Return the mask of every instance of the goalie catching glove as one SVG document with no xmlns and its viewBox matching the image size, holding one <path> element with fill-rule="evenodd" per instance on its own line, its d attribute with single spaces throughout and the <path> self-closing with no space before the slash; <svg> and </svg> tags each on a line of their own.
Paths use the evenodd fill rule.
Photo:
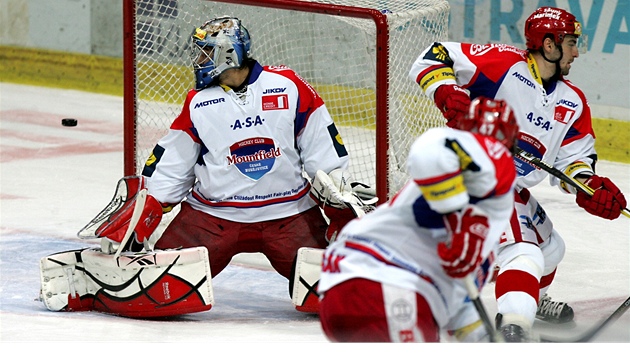
<svg viewBox="0 0 630 354">
<path fill-rule="evenodd" d="M 129 176 L 119 180 L 115 194 L 110 203 L 77 234 L 81 238 L 107 238 L 113 245 L 127 249 L 131 248 L 132 243 L 125 239 L 129 229 L 133 231 L 131 241 L 141 244 L 148 240 L 161 221 L 163 210 L 161 204 L 152 196 L 147 194 L 145 198 L 140 198 L 141 191 L 146 190 L 146 179 L 142 176 Z M 134 218 L 133 214 L 138 209 L 139 217 Z M 106 253 L 111 250 L 102 249 Z"/>
<path fill-rule="evenodd" d="M 311 197 L 316 201 L 323 212 L 329 220 L 329 225 L 326 233 L 326 237 L 329 242 L 333 242 L 337 234 L 348 222 L 356 217 L 359 217 L 374 209 L 378 199 L 369 186 L 359 182 L 351 182 L 350 176 L 349 172 L 339 169 L 335 169 L 328 174 L 321 170 L 317 171 L 315 176 L 312 181 L 311 190 Z"/>
<path fill-rule="evenodd" d="M 437 247 L 437 253 L 440 258 L 440 262 L 445 272 L 450 276 L 454 278 L 463 278 L 477 268 L 482 261 L 481 253 L 484 241 L 489 231 L 489 222 L 487 216 L 478 208 L 469 204 L 464 209 L 444 215 L 444 220 L 446 228 L 451 238 L 449 243 L 439 243 Z"/>
<path fill-rule="evenodd" d="M 585 193 L 577 192 L 576 199 L 577 204 L 589 213 L 606 219 L 613 220 L 619 217 L 622 209 L 626 208 L 627 204 L 626 200 L 623 194 L 620 190 L 610 179 L 596 175 L 592 175 L 583 183 L 595 191 L 591 197 Z"/>
</svg>

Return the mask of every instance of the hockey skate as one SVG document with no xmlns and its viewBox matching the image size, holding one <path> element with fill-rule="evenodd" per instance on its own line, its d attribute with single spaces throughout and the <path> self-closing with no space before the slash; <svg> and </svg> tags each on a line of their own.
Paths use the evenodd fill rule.
<svg viewBox="0 0 630 354">
<path fill-rule="evenodd" d="M 546 294 L 540 299 L 536 313 L 536 318 L 543 321 L 558 324 L 566 323 L 572 321 L 574 317 L 574 313 L 572 308 L 568 304 L 564 302 L 552 301 L 550 296 Z"/>
</svg>

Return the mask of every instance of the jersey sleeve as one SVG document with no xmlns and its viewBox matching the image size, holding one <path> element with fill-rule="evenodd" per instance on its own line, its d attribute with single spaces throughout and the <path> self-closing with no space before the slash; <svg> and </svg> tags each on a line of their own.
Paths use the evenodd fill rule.
<svg viewBox="0 0 630 354">
<path fill-rule="evenodd" d="M 408 76 L 417 83 L 428 97 L 432 99 L 435 91 L 439 86 L 446 84 L 456 84 L 472 92 L 471 99 L 481 95 L 494 98 L 507 70 L 516 63 L 526 59 L 526 52 L 515 47 L 502 44 L 488 44 L 484 45 L 467 43 L 447 42 L 436 42 L 431 46 L 423 51 L 413 64 Z"/>
<path fill-rule="evenodd" d="M 579 117 L 572 125 L 563 139 L 555 161 L 554 166 L 571 177 L 575 177 L 579 175 L 591 175 L 595 173 L 595 166 L 597 159 L 597 154 L 595 148 L 595 134 L 592 125 L 592 118 L 590 108 L 583 92 L 568 81 L 564 81 L 576 92 L 580 99 L 582 110 Z M 558 185 L 560 189 L 566 192 L 575 193 L 574 189 L 561 183 L 556 177 L 550 176 L 551 185 Z"/>
<path fill-rule="evenodd" d="M 455 151 L 446 147 L 446 140 L 444 134 L 439 134 L 440 130 L 433 130 L 430 134 L 425 133 L 412 145 L 408 159 L 408 170 L 412 179 L 421 191 L 430 208 L 441 214 L 445 214 L 460 209 L 469 203 L 469 196 L 464 181 L 460 159 Z"/>
<path fill-rule="evenodd" d="M 444 43 L 436 42 L 423 51 L 412 65 L 408 76 L 417 83 L 423 91 L 427 97 L 433 99 L 433 94 L 438 87 L 445 84 L 457 84 L 454 68 L 454 61 L 451 55 L 452 51 L 454 55 L 458 51 L 456 43 Z"/>
<path fill-rule="evenodd" d="M 189 108 L 190 102 L 196 91 L 191 91 L 187 96 L 182 112 L 173 122 L 167 134 L 159 140 L 145 164 L 142 175 L 148 178 L 147 184 L 149 193 L 163 204 L 176 204 L 182 201 L 194 184 L 195 179 L 194 168 L 198 160 L 202 146 L 190 117 L 190 112 Z"/>
<path fill-rule="evenodd" d="M 444 214 L 463 208 L 467 204 L 489 199 L 503 195 L 511 195 L 514 186 L 516 175 L 511 156 L 505 147 L 500 143 L 483 136 L 445 128 L 435 128 L 429 134 L 425 133 L 412 146 L 408 161 L 408 170 L 413 180 L 419 188 L 430 207 L 439 213 Z"/>
<path fill-rule="evenodd" d="M 339 132 L 323 100 L 312 86 L 292 70 L 285 70 L 281 72 L 296 84 L 298 92 L 298 105 L 295 122 L 295 132 L 296 146 L 300 153 L 305 171 L 312 178 L 319 169 L 328 173 L 337 168 L 348 169 L 349 155 Z"/>
</svg>

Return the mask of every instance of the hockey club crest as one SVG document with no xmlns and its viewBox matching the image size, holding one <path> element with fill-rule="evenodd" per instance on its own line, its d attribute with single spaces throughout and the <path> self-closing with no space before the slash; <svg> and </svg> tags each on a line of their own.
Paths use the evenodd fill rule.
<svg viewBox="0 0 630 354">
<path fill-rule="evenodd" d="M 277 157 L 281 155 L 280 148 L 275 146 L 274 141 L 269 138 L 257 137 L 240 141 L 234 144 L 230 148 L 231 155 L 227 157 L 229 165 L 235 165 L 242 174 L 254 180 L 259 179 L 272 169 Z"/>
<path fill-rule="evenodd" d="M 527 152 L 538 158 L 542 158 L 542 157 L 546 151 L 545 147 L 534 137 L 523 133 L 519 133 L 518 147 Z M 520 158 L 516 153 L 513 158 L 517 173 L 520 176 L 524 176 L 528 175 L 533 171 L 537 169 L 532 165 Z"/>
</svg>

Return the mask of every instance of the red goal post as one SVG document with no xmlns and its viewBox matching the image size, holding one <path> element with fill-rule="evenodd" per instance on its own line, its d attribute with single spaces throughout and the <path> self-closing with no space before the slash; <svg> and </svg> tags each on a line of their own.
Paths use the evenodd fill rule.
<svg viewBox="0 0 630 354">
<path fill-rule="evenodd" d="M 351 156 L 350 168 L 354 178 L 374 186 L 382 203 L 403 185 L 407 178 L 406 159 L 411 143 L 427 128 L 444 124 L 441 115 L 407 75 L 411 65 L 421 50 L 434 41 L 446 39 L 449 6 L 446 0 L 401 1 L 395 0 L 328 0 L 310 1 L 280 0 L 124 0 L 123 4 L 124 58 L 124 175 L 139 174 L 155 143 L 168 129 L 173 119 L 178 115 L 187 91 L 194 86 L 194 76 L 188 57 L 188 38 L 193 28 L 212 18 L 227 15 L 238 17 L 249 30 L 252 40 L 252 56 L 264 65 L 288 65 L 311 83 L 322 96 L 338 127 Z"/>
</svg>

